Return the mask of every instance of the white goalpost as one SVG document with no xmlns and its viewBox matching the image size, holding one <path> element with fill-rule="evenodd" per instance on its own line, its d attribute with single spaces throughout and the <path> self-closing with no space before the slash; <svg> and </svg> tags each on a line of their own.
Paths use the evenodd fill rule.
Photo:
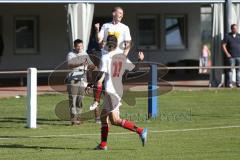
<svg viewBox="0 0 240 160">
<path fill-rule="evenodd" d="M 37 128 L 37 69 L 35 68 L 28 68 L 27 73 L 27 128 Z"/>
</svg>

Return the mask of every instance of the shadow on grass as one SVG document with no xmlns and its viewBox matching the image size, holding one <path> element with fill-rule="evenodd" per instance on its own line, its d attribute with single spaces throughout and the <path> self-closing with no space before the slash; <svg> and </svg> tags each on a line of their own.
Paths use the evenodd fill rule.
<svg viewBox="0 0 240 160">
<path fill-rule="evenodd" d="M 0 139 L 48 139 L 57 138 L 59 139 L 64 138 L 68 138 L 80 140 L 82 139 L 85 140 L 87 139 L 90 140 L 89 138 L 83 137 L 85 138 L 77 136 L 75 137 L 63 136 L 59 135 L 61 136 L 55 135 L 56 136 L 50 135 L 51 136 L 46 135 L 44 136 L 0 136 Z"/>
<path fill-rule="evenodd" d="M 26 122 L 26 118 L 14 117 L 2 117 L 1 119 L 0 117 L 0 122 L 3 123 L 4 122 L 8 122 L 21 123 L 25 123 Z"/>
<path fill-rule="evenodd" d="M 39 149 L 37 150 L 46 149 L 52 149 L 67 150 L 65 149 L 76 150 L 82 149 L 84 148 L 80 148 L 64 147 L 56 147 L 40 146 L 33 146 L 29 145 L 17 144 L 2 144 L 1 146 L 0 144 L 0 148 L 10 148 L 15 149 L 15 148 L 19 149 L 23 148 L 21 149 Z M 84 149 L 86 149 L 85 147 Z"/>
<path fill-rule="evenodd" d="M 13 127 L 5 126 L 0 126 L 0 128 L 6 128 L 4 129 L 8 128 L 12 128 Z"/>
<path fill-rule="evenodd" d="M 53 125 L 68 126 L 70 123 L 67 121 L 65 121 L 57 119 L 50 119 L 38 118 L 37 120 L 37 124 L 42 125 Z M 26 118 L 20 117 L 2 117 L 4 118 L 0 118 L 0 123 L 19 123 L 26 124 Z"/>
<path fill-rule="evenodd" d="M 0 144 L 0 148 L 18 149 L 30 149 L 43 150 L 47 149 L 45 150 L 79 150 L 92 151 L 97 151 L 93 149 L 95 148 L 93 147 L 94 148 L 87 147 L 89 148 L 81 148 L 65 147 L 56 147 L 40 146 L 25 145 L 21 144 L 2 144 L 1 146 Z M 112 151 L 116 150 L 117 151 L 135 150 L 137 149 L 121 149 L 117 148 L 117 149 L 112 148 L 108 150 Z"/>
</svg>

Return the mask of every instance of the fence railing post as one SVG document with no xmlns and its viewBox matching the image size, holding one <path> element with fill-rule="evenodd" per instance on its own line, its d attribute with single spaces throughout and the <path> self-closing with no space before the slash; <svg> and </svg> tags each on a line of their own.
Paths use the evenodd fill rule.
<svg viewBox="0 0 240 160">
<path fill-rule="evenodd" d="M 157 64 L 151 64 L 150 67 L 150 71 L 148 87 L 148 118 L 155 118 L 157 117 L 158 107 L 158 98 L 157 100 L 158 92 L 158 73 Z"/>
<path fill-rule="evenodd" d="M 37 128 L 37 69 L 35 68 L 28 68 L 27 75 L 27 128 Z"/>
</svg>

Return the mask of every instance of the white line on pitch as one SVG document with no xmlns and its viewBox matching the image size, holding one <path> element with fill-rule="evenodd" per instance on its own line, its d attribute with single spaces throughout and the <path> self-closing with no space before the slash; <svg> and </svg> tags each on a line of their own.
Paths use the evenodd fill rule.
<svg viewBox="0 0 240 160">
<path fill-rule="evenodd" d="M 177 132 L 182 132 L 195 131 L 208 130 L 223 129 L 236 128 L 240 128 L 240 126 L 221 126 L 219 127 L 200 128 L 184 129 L 168 130 L 164 130 L 160 131 L 156 130 L 151 130 L 148 132 L 153 133 L 160 133 Z M 1 139 L 13 139 L 30 138 L 49 138 L 53 137 L 51 138 L 64 137 L 68 137 L 85 136 L 98 136 L 101 134 L 95 133 L 90 134 L 92 133 L 88 134 L 80 134 L 64 135 L 53 135 L 37 136 L 24 136 L 20 137 L 22 136 L 16 137 L 18 136 L 14 137 L 4 137 L 0 138 Z M 125 135 L 132 134 L 135 132 L 120 132 L 116 133 L 108 133 L 111 135 Z"/>
<path fill-rule="evenodd" d="M 193 131 L 208 130 L 221 129 L 236 128 L 240 128 L 240 126 L 219 126 L 221 127 L 216 127 L 202 128 L 197 128 L 187 129 L 183 129 L 169 130 L 156 131 L 152 130 L 154 131 L 149 131 L 153 133 L 168 132 L 184 132 Z"/>
</svg>

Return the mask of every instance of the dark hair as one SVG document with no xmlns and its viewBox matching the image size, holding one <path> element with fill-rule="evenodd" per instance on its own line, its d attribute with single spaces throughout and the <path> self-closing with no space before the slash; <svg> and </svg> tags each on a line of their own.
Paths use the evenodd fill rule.
<svg viewBox="0 0 240 160">
<path fill-rule="evenodd" d="M 232 24 L 231 26 L 231 30 L 236 26 L 238 25 L 236 24 Z"/>
<path fill-rule="evenodd" d="M 74 42 L 74 46 L 75 46 L 80 43 L 83 43 L 83 41 L 79 39 L 76 39 Z"/>
<path fill-rule="evenodd" d="M 123 9 L 123 8 L 119 6 L 116 7 L 115 6 L 112 10 L 112 13 L 116 11 L 118 9 L 124 10 Z"/>
<path fill-rule="evenodd" d="M 116 43 L 118 43 L 117 38 L 115 35 L 109 35 L 107 38 L 107 43 L 106 44 L 109 49 L 112 50 L 116 48 L 118 44 Z"/>
</svg>

